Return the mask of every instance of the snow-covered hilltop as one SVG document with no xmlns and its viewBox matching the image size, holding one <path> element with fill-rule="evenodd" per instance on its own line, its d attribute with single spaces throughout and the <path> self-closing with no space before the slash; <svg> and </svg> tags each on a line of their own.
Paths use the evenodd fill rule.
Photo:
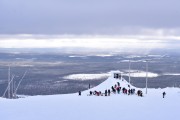
<svg viewBox="0 0 180 120">
<path fill-rule="evenodd" d="M 139 90 L 141 90 L 137 88 L 128 83 L 122 76 L 122 73 L 119 71 L 113 71 L 111 72 L 110 73 L 110 77 L 102 83 L 99 85 L 95 87 L 90 89 L 83 92 L 82 95 L 87 94 L 87 95 L 91 92 L 89 91 L 95 92 L 93 91 L 98 91 L 99 93 L 99 91 L 103 93 L 105 93 L 105 90 L 110 90 L 112 92 L 112 87 L 114 87 L 115 91 L 115 93 L 111 93 L 113 94 L 111 95 L 116 95 L 117 92 L 118 95 L 117 87 L 118 89 L 118 84 L 119 82 L 120 91 L 119 96 L 122 92 L 123 87 L 124 88 L 128 90 L 131 89 L 136 89 L 136 91 Z"/>
<path fill-rule="evenodd" d="M 112 75 L 105 81 L 101 84 L 95 87 L 85 91 L 83 91 L 81 96 L 78 96 L 78 93 L 73 94 L 57 95 L 41 96 L 37 96 L 27 97 L 19 99 L 8 99 L 0 98 L 0 116 L 1 120 L 110 120 L 114 119 L 123 120 L 180 120 L 179 114 L 180 102 L 179 104 L 180 98 L 180 89 L 176 88 L 154 89 L 148 89 L 148 94 L 145 94 L 145 89 L 137 88 L 131 85 L 125 80 L 123 78 L 117 79 L 113 77 L 113 74 L 118 71 L 113 71 L 115 72 L 111 72 Z M 111 93 L 111 96 L 95 96 L 97 95 L 88 96 L 89 92 L 95 90 L 104 92 L 107 89 L 112 89 L 110 88 L 119 82 L 122 88 L 124 87 L 128 89 L 129 85 L 131 89 L 141 90 L 143 91 L 143 97 L 138 97 L 136 94 L 130 95 L 123 94 L 122 91 L 118 94 Z M 162 97 L 162 91 L 167 93 L 164 99 Z"/>
</svg>

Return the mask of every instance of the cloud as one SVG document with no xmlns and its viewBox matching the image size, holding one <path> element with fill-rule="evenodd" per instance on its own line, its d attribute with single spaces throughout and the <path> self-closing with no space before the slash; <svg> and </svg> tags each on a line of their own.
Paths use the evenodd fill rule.
<svg viewBox="0 0 180 120">
<path fill-rule="evenodd" d="M 140 30 L 159 29 L 180 29 L 180 6 L 179 8 L 180 0 L 149 0 L 151 1 L 139 0 L 132 1 L 126 0 L 25 0 L 0 0 L 0 13 L 1 17 L 0 28 L 0 34 L 62 34 L 73 34 L 80 35 L 84 34 L 93 35 L 99 34 L 104 35 L 113 35 L 136 34 L 144 31 Z M 150 33 L 154 31 L 152 31 L 145 31 Z M 161 31 L 158 32 L 161 34 Z"/>
<path fill-rule="evenodd" d="M 113 50 L 136 49 L 141 48 L 145 49 L 162 48 L 166 47 L 168 43 L 175 43 L 180 42 L 180 36 L 165 36 L 159 35 L 161 36 L 136 35 L 132 35 L 126 36 L 128 35 L 120 36 L 75 36 L 77 35 L 71 36 L 65 36 L 67 35 L 61 36 L 50 36 L 44 35 L 46 36 L 40 35 L 19 35 L 9 36 L 5 35 L 0 37 L 0 48 L 77 48 L 96 49 Z"/>
<path fill-rule="evenodd" d="M 148 55 L 147 54 L 151 53 L 151 51 L 158 50 L 164 51 L 163 53 L 168 53 L 165 51 L 169 50 L 174 50 L 179 51 L 180 45 L 180 36 L 175 35 L 171 34 L 166 34 L 153 31 L 152 34 L 145 34 L 133 35 L 114 35 L 116 36 L 110 35 L 112 36 L 106 35 L 53 35 L 34 35 L 30 34 L 16 35 L 0 35 L 0 49 L 14 48 L 18 48 L 18 52 L 24 52 L 21 50 L 29 50 L 35 52 L 44 52 L 42 51 L 49 52 L 67 53 L 80 54 L 104 54 L 116 54 L 123 53 L 144 54 Z"/>
</svg>

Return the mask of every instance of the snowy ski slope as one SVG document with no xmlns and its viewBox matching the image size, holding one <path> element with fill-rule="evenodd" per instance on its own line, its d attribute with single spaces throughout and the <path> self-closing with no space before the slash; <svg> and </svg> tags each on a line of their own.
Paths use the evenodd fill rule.
<svg viewBox="0 0 180 120">
<path fill-rule="evenodd" d="M 109 89 L 118 82 L 120 82 L 121 86 L 127 87 L 129 83 L 124 80 L 123 81 L 119 79 L 114 79 L 111 75 L 108 79 L 98 86 L 89 90 L 82 92 L 82 96 L 78 96 L 78 93 L 72 94 L 59 95 L 39 96 L 35 96 L 22 98 L 13 100 L 11 99 L 0 98 L 0 120 L 116 120 L 114 119 L 121 120 L 180 120 L 179 112 L 180 106 L 180 89 L 178 88 L 153 89 L 148 89 L 148 95 L 145 94 L 145 89 L 142 89 L 143 93 L 144 93 L 144 97 L 139 97 L 136 95 L 126 95 L 121 93 L 105 97 L 106 96 L 87 96 L 90 90 L 96 90 L 104 92 L 105 89 Z M 164 90 L 167 94 L 163 100 L 162 93 Z M 137 90 L 140 88 L 131 87 Z"/>
</svg>

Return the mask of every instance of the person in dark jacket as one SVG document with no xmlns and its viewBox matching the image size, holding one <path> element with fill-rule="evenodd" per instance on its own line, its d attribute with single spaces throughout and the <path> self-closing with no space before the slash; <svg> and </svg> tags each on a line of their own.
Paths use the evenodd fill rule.
<svg viewBox="0 0 180 120">
<path fill-rule="evenodd" d="M 129 96 L 131 94 L 131 90 L 129 88 L 128 93 Z"/>
<path fill-rule="evenodd" d="M 112 87 L 112 91 L 115 95 L 116 91 L 115 88 L 112 86 L 111 89 Z"/>
<path fill-rule="evenodd" d="M 120 86 L 120 84 L 121 83 L 117 82 L 118 86 Z"/>
<path fill-rule="evenodd" d="M 91 92 L 90 90 L 90 97 L 93 93 L 92 90 Z"/>
<path fill-rule="evenodd" d="M 114 87 L 112 86 L 111 88 L 113 92 Z"/>
<path fill-rule="evenodd" d="M 163 99 L 165 97 L 166 93 L 165 92 L 161 93 L 163 94 Z"/>
<path fill-rule="evenodd" d="M 108 95 L 109 97 L 111 92 L 110 89 L 108 89 Z"/>
<path fill-rule="evenodd" d="M 140 95 L 142 98 L 143 96 L 143 92 L 141 90 Z"/>
<path fill-rule="evenodd" d="M 105 96 L 107 96 L 107 90 L 105 90 Z"/>
<path fill-rule="evenodd" d="M 79 91 L 79 96 L 81 96 L 81 91 Z"/>
</svg>

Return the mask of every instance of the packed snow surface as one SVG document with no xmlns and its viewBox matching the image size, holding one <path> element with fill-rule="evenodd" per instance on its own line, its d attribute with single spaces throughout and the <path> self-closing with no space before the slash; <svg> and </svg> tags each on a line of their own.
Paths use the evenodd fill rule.
<svg viewBox="0 0 180 120">
<path fill-rule="evenodd" d="M 77 93 L 73 94 L 58 95 L 40 96 L 34 96 L 16 99 L 10 99 L 0 98 L 0 116 L 1 120 L 116 120 L 114 119 L 121 120 L 179 120 L 180 118 L 179 114 L 180 102 L 179 104 L 180 98 L 180 89 L 178 88 L 153 89 L 148 89 L 148 93 L 146 96 L 144 89 L 137 88 L 133 86 L 129 86 L 138 90 L 142 90 L 144 94 L 144 97 L 139 97 L 136 95 L 126 95 L 122 93 L 118 94 L 111 94 L 111 96 L 88 96 L 89 92 L 96 90 L 104 92 L 105 89 L 110 89 L 112 85 L 114 85 L 120 82 L 121 87 L 128 87 L 129 83 L 123 79 L 116 79 L 111 76 L 101 84 L 91 89 L 84 91 L 80 97 Z M 163 100 L 162 96 L 162 92 L 166 91 L 167 94 Z"/>
</svg>

